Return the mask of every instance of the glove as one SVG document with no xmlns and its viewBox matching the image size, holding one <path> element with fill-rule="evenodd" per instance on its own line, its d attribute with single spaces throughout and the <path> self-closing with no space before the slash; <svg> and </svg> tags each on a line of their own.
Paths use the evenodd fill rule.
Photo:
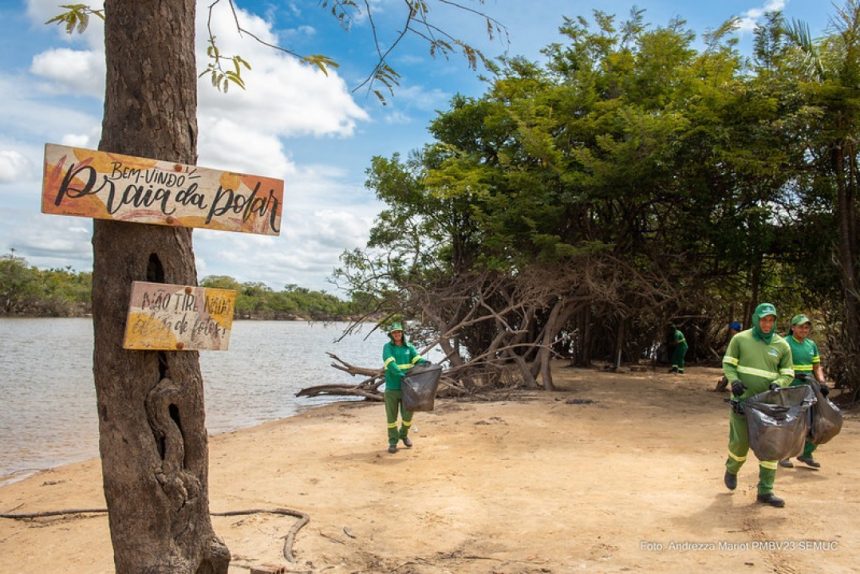
<svg viewBox="0 0 860 574">
<path fill-rule="evenodd" d="M 732 395 L 737 396 L 741 396 L 747 387 L 739 380 L 734 380 L 731 385 L 731 389 Z"/>
<path fill-rule="evenodd" d="M 820 391 L 822 395 L 822 396 L 826 397 L 829 395 L 830 389 L 824 384 L 820 384 Z"/>
<path fill-rule="evenodd" d="M 783 387 L 777 383 L 775 382 L 771 382 L 769 386 L 769 390 L 774 391 L 778 390 Z"/>
</svg>

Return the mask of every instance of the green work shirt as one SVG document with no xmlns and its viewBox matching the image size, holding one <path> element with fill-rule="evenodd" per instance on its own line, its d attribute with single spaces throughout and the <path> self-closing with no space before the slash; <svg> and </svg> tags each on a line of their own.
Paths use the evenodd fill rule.
<svg viewBox="0 0 860 574">
<path fill-rule="evenodd" d="M 385 390 L 401 390 L 401 381 L 406 372 L 416 364 L 426 362 L 420 355 L 412 344 L 404 341 L 404 345 L 396 345 L 390 341 L 384 345 L 383 352 L 383 356 L 385 379 Z"/>
<path fill-rule="evenodd" d="M 752 328 L 736 334 L 731 340 L 723 360 L 724 373 L 729 381 L 739 380 L 747 387 L 740 398 L 745 399 L 768 389 L 769 385 L 774 382 L 782 386 L 788 386 L 793 381 L 792 354 L 789 345 L 780 335 L 774 334 L 769 344 L 754 336 Z"/>
<path fill-rule="evenodd" d="M 809 338 L 804 339 L 803 342 L 798 341 L 792 334 L 786 338 L 791 350 L 794 370 L 799 373 L 812 374 L 814 367 L 818 365 L 821 361 L 817 344 Z"/>
</svg>

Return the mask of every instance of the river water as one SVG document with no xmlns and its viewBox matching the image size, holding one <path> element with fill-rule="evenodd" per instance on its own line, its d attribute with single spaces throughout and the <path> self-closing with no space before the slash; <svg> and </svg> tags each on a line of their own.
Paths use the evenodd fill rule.
<svg viewBox="0 0 860 574">
<path fill-rule="evenodd" d="M 92 323 L 90 319 L 0 319 L 0 484 L 21 478 L 39 470 L 98 456 L 98 426 L 92 368 Z M 233 323 L 229 351 L 200 351 L 200 362 L 204 381 L 206 424 L 209 434 L 217 434 L 289 416 L 308 408 L 343 398 L 296 398 L 295 393 L 302 388 L 319 384 L 358 383 L 361 379 L 332 368 L 328 351 L 353 364 L 368 367 L 381 366 L 381 350 L 387 336 L 377 331 L 365 340 L 368 329 L 334 344 L 346 325 L 281 321 L 237 321 Z"/>
</svg>

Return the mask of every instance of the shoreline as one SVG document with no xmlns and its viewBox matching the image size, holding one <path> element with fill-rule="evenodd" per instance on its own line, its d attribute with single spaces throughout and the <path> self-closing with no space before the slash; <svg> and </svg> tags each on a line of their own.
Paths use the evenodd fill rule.
<svg viewBox="0 0 860 574">
<path fill-rule="evenodd" d="M 5 474 L 0 474 L 0 488 L 44 473 L 60 469 L 64 467 L 91 461 L 100 461 L 100 455 L 98 451 L 98 436 L 96 446 L 96 453 L 92 455 L 83 455 L 73 460 L 64 460 L 50 466 L 39 468 L 30 468 L 18 469 Z M 213 433 L 207 431 L 207 435 L 210 441 L 226 434 L 253 430 L 258 427 L 290 419 L 301 415 L 312 410 L 325 408 L 343 403 L 363 403 L 365 399 L 344 397 L 320 404 L 298 405 L 296 412 L 280 418 L 253 423 L 247 426 L 238 426 L 234 428 Z M 319 400 L 319 396 L 314 398 Z"/>
</svg>

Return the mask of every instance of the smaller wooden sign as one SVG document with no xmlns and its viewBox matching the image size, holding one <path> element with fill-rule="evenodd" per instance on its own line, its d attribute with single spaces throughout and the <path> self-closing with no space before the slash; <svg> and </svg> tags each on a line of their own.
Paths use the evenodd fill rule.
<svg viewBox="0 0 860 574">
<path fill-rule="evenodd" d="M 136 281 L 132 285 L 132 291 L 124 338 L 123 348 L 133 350 L 227 350 L 229 341 L 237 291 L 229 290 Z"/>
</svg>

